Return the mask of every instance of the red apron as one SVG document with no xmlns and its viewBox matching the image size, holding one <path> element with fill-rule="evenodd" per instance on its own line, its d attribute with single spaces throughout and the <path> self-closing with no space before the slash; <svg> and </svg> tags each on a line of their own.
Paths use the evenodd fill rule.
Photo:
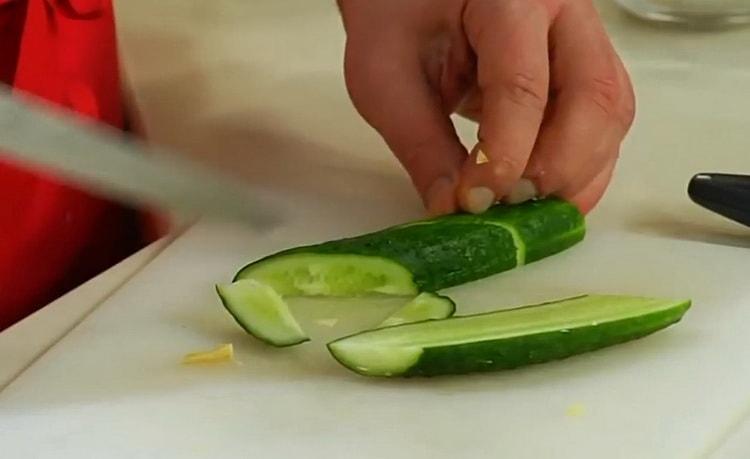
<svg viewBox="0 0 750 459">
<path fill-rule="evenodd" d="M 0 331 L 131 253 L 141 243 L 136 213 L 63 183 L 52 176 L 6 161 L 0 153 Z M 0 79 L 17 89 L 33 94 L 119 128 L 124 124 L 113 12 L 110 0 L 0 0 Z"/>
</svg>

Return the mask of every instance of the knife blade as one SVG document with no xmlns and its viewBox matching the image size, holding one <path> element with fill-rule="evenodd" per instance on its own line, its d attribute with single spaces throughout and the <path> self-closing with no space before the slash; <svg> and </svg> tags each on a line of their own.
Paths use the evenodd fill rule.
<svg viewBox="0 0 750 459">
<path fill-rule="evenodd" d="M 280 193 L 252 186 L 204 167 L 163 147 L 153 146 L 114 128 L 85 119 L 73 112 L 36 99 L 30 95 L 15 95 L 5 86 L 0 88 L 0 156 L 50 170 L 62 178 L 81 185 L 94 192 L 126 204 L 138 206 L 148 205 L 191 217 L 201 216 L 242 222 L 256 228 L 267 228 L 280 222 L 279 210 L 284 197 Z"/>
</svg>

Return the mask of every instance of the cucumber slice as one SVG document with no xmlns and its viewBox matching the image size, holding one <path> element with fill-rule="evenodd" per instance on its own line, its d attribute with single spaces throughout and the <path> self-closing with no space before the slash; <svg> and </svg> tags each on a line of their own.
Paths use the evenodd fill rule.
<svg viewBox="0 0 750 459">
<path fill-rule="evenodd" d="M 348 296 L 372 293 L 410 295 L 425 291 L 436 291 L 486 277 L 562 251 L 582 240 L 585 233 L 584 218 L 572 204 L 554 199 L 545 199 L 512 206 L 496 206 L 481 215 L 452 215 L 398 226 L 362 236 L 287 250 L 247 265 L 237 273 L 234 280 L 251 278 L 267 283 L 283 295 L 317 295 Z"/>
<path fill-rule="evenodd" d="M 329 343 L 328 347 L 333 356 L 343 365 L 360 374 L 370 376 L 428 376 L 508 369 L 564 358 L 645 336 L 679 321 L 690 306 L 690 300 L 674 300 L 621 296 L 591 295 L 496 312 L 404 325 L 364 332 Z"/>
<path fill-rule="evenodd" d="M 450 317 L 455 313 L 456 307 L 454 302 L 450 298 L 432 293 L 426 292 L 419 295 L 400 308 L 384 320 L 377 328 L 381 328 L 428 320 L 444 319 Z"/>
<path fill-rule="evenodd" d="M 279 347 L 292 346 L 309 340 L 309 339 L 292 315 L 288 306 L 280 295 L 271 287 L 252 279 L 247 279 L 235 282 L 231 284 L 217 285 L 216 290 L 224 306 L 234 318 L 248 333 L 269 344 Z"/>
</svg>

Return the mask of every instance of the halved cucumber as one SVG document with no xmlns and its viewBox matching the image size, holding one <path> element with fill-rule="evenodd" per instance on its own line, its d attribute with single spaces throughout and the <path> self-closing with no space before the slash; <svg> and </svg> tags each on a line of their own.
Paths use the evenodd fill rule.
<svg viewBox="0 0 750 459">
<path fill-rule="evenodd" d="M 454 302 L 450 298 L 432 293 L 426 292 L 419 295 L 397 310 L 383 321 L 377 328 L 387 327 L 428 320 L 444 319 L 451 316 L 455 313 L 456 307 Z"/>
<path fill-rule="evenodd" d="M 620 296 L 591 295 L 490 313 L 410 324 L 364 332 L 329 343 L 328 347 L 333 356 L 346 367 L 360 374 L 370 376 L 427 376 L 507 369 L 564 358 L 645 336 L 680 320 L 690 305 L 690 301 Z"/>
<path fill-rule="evenodd" d="M 235 279 L 256 279 L 271 286 L 282 295 L 312 295 L 345 296 L 376 293 L 411 295 L 425 291 L 436 291 L 486 277 L 562 251 L 583 239 L 585 231 L 583 215 L 571 204 L 557 199 L 545 199 L 512 206 L 497 206 L 480 215 L 452 215 L 398 226 L 362 236 L 287 250 L 247 265 L 236 274 Z"/>
<path fill-rule="evenodd" d="M 215 286 L 225 308 L 246 331 L 262 341 L 279 347 L 295 345 L 309 340 L 309 339 L 292 315 L 288 306 L 280 295 L 271 287 L 253 279 L 247 279 L 228 284 Z"/>
<path fill-rule="evenodd" d="M 257 265 L 249 276 L 237 276 L 237 279 L 255 279 L 272 287 L 278 294 L 286 296 L 354 296 L 368 293 L 394 295 L 414 295 L 418 293 L 411 273 L 401 265 L 387 258 L 349 254 L 292 253 Z"/>
</svg>

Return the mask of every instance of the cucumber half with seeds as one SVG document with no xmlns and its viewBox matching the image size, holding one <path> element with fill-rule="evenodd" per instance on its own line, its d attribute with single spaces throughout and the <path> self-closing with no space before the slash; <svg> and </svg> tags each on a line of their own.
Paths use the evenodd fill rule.
<svg viewBox="0 0 750 459">
<path fill-rule="evenodd" d="M 302 295 L 347 296 L 371 294 L 414 295 L 420 292 L 433 292 L 483 278 L 557 253 L 581 241 L 585 233 L 584 218 L 574 205 L 557 199 L 544 199 L 511 206 L 497 205 L 481 215 L 457 214 L 411 223 L 356 237 L 286 250 L 247 265 L 236 274 L 235 279 L 256 279 L 272 287 L 281 295 Z"/>
<path fill-rule="evenodd" d="M 397 310 L 383 321 L 377 328 L 387 327 L 428 320 L 446 319 L 455 313 L 456 307 L 454 302 L 450 298 L 432 293 L 426 292 L 419 295 Z"/>
<path fill-rule="evenodd" d="M 288 306 L 280 295 L 271 287 L 253 279 L 247 279 L 235 282 L 231 284 L 217 285 L 216 290 L 224 306 L 241 326 L 250 334 L 267 343 L 279 347 L 291 346 L 310 340 L 293 316 Z"/>
<path fill-rule="evenodd" d="M 346 367 L 360 374 L 368 376 L 429 376 L 509 369 L 559 359 L 613 345 L 645 336 L 679 321 L 690 306 L 690 301 L 620 296 L 591 295 L 490 313 L 403 325 L 364 332 L 331 342 L 328 347 L 333 356 Z"/>
<path fill-rule="evenodd" d="M 249 276 L 239 276 L 235 279 L 254 279 L 273 287 L 276 292 L 284 296 L 332 296 L 337 297 L 354 296 L 366 293 L 405 296 L 418 294 L 411 272 L 398 263 L 384 257 L 347 254 L 292 253 L 257 265 Z"/>
</svg>

